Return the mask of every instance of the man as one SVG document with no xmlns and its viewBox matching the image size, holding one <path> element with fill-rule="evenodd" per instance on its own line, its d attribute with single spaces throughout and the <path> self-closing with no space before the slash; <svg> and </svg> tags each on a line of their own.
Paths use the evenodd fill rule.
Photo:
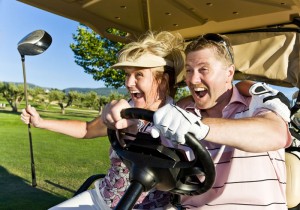
<svg viewBox="0 0 300 210">
<path fill-rule="evenodd" d="M 232 83 L 235 70 L 232 48 L 227 37 L 216 34 L 206 34 L 189 44 L 186 49 L 186 83 L 192 95 L 179 101 L 176 106 L 172 105 L 167 105 L 159 109 L 154 116 L 154 123 L 157 129 L 152 131 L 153 135 L 158 131 L 174 142 L 181 144 L 185 143 L 184 134 L 191 131 L 209 151 L 215 164 L 216 172 L 216 179 L 212 188 L 205 193 L 197 196 L 181 196 L 180 206 L 187 209 L 240 210 L 287 209 L 285 192 L 286 180 L 284 156 L 284 148 L 291 144 L 291 136 L 288 129 L 289 109 L 283 102 L 287 102 L 283 95 L 265 84 L 259 83 L 252 85 L 249 91 L 252 97 L 246 97 L 240 94 Z"/>
</svg>

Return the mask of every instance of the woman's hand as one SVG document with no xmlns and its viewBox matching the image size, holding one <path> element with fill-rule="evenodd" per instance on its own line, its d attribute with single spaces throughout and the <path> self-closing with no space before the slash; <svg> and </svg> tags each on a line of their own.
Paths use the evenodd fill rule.
<svg viewBox="0 0 300 210">
<path fill-rule="evenodd" d="M 113 129 L 124 129 L 137 124 L 137 120 L 127 119 L 122 118 L 121 115 L 121 111 L 124 109 L 131 108 L 131 107 L 127 101 L 123 99 L 119 100 L 114 100 L 107 104 L 103 110 L 102 113 L 101 118 L 104 123 L 108 128 Z"/>
<path fill-rule="evenodd" d="M 35 127 L 41 127 L 42 122 L 43 120 L 40 116 L 39 114 L 33 106 L 32 108 L 29 104 L 28 107 L 22 110 L 21 116 L 21 120 L 26 124 L 30 124 L 29 123 Z"/>
</svg>

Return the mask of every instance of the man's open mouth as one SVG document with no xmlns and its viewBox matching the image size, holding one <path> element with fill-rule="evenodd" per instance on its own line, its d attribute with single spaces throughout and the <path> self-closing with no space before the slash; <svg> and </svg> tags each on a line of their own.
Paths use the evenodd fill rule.
<svg viewBox="0 0 300 210">
<path fill-rule="evenodd" d="M 208 90 L 206 88 L 202 87 L 198 87 L 194 88 L 194 91 L 196 95 L 200 98 L 204 97 L 208 92 Z"/>
</svg>

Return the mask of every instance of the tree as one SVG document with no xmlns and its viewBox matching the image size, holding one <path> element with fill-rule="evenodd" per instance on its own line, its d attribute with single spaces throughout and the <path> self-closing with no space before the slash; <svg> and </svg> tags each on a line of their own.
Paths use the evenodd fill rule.
<svg viewBox="0 0 300 210">
<path fill-rule="evenodd" d="M 85 104 L 86 93 L 77 92 L 76 100 L 74 102 L 74 99 L 72 104 L 73 105 L 79 108 L 86 107 Z"/>
<path fill-rule="evenodd" d="M 179 87 L 177 90 L 175 97 L 175 101 L 177 101 L 182 98 L 187 96 L 190 95 L 190 92 L 188 88 L 186 87 Z"/>
<path fill-rule="evenodd" d="M 8 103 L 12 108 L 12 112 L 18 112 L 18 107 L 20 103 L 24 98 L 24 89 L 23 85 L 16 85 L 12 83 L 6 83 L 0 82 L 0 93 L 2 94 L 3 98 L 5 98 Z"/>
<path fill-rule="evenodd" d="M 47 108 L 49 104 L 48 101 L 49 101 L 48 99 L 48 95 L 47 95 L 45 90 L 43 88 L 39 87 L 35 87 L 33 88 L 29 88 L 28 90 L 28 94 L 32 97 L 32 101 L 35 103 L 43 104 L 45 108 Z"/>
<path fill-rule="evenodd" d="M 107 87 L 111 87 L 118 88 L 124 85 L 124 73 L 125 72 L 111 68 L 110 67 L 117 62 L 117 54 L 124 45 L 123 43 L 110 41 L 109 39 L 102 37 L 87 27 L 81 24 L 77 29 L 77 34 L 73 34 L 73 39 L 76 43 L 71 43 L 70 46 L 75 55 L 75 62 L 80 66 L 84 68 L 85 73 L 93 75 L 94 80 L 98 81 L 100 80 L 104 81 Z M 111 29 L 108 32 L 113 34 L 122 36 L 127 35 L 123 32 L 119 31 L 115 29 Z"/>
<path fill-rule="evenodd" d="M 104 96 L 101 96 L 97 95 L 97 93 L 93 91 L 91 91 L 84 95 L 84 106 L 90 108 L 92 108 L 99 111 L 99 113 L 100 115 L 104 106 L 105 105 L 109 102 L 108 97 Z"/>
<path fill-rule="evenodd" d="M 84 94 L 83 95 L 82 100 L 81 100 L 84 107 L 91 108 L 98 110 L 99 104 L 99 97 L 95 91 L 91 91 Z"/>
<path fill-rule="evenodd" d="M 63 91 L 55 89 L 54 89 L 50 91 L 49 94 L 49 103 L 56 101 L 58 102 L 56 103 L 60 103 L 62 104 L 64 100 L 65 97 L 65 93 Z M 62 115 L 63 114 L 65 113 L 64 108 L 61 108 Z"/>
<path fill-rule="evenodd" d="M 100 96 L 99 99 L 99 114 L 101 114 L 104 106 L 108 103 L 109 103 L 108 97 L 106 96 Z"/>
<path fill-rule="evenodd" d="M 108 100 L 110 101 L 114 100 L 118 100 L 126 98 L 125 95 L 122 94 L 116 91 L 112 91 L 108 96 Z"/>
<path fill-rule="evenodd" d="M 75 100 L 79 99 L 79 95 L 77 91 L 71 91 L 68 93 L 67 94 L 60 90 L 54 89 L 49 92 L 49 100 L 50 102 L 57 101 L 57 103 L 61 109 L 61 113 L 64 114 L 65 114 L 65 108 L 66 108 L 72 105 L 73 101 L 77 101 Z"/>
</svg>

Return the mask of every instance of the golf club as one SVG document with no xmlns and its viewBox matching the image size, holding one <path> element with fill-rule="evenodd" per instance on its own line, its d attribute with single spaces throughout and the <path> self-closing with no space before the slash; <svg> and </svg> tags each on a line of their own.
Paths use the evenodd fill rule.
<svg viewBox="0 0 300 210">
<path fill-rule="evenodd" d="M 24 94 L 25 98 L 26 108 L 28 107 L 28 103 L 27 84 L 26 80 L 25 61 L 25 55 L 31 55 L 29 56 L 37 55 L 42 53 L 50 46 L 52 42 L 52 38 L 51 37 L 46 31 L 42 30 L 37 30 L 30 33 L 18 42 L 18 46 L 17 48 L 21 56 L 22 66 L 23 70 L 24 88 Z M 28 125 L 29 142 L 30 146 L 31 167 L 32 181 L 32 186 L 35 187 L 37 186 L 35 170 L 32 141 L 31 129 L 30 122 Z"/>
</svg>

